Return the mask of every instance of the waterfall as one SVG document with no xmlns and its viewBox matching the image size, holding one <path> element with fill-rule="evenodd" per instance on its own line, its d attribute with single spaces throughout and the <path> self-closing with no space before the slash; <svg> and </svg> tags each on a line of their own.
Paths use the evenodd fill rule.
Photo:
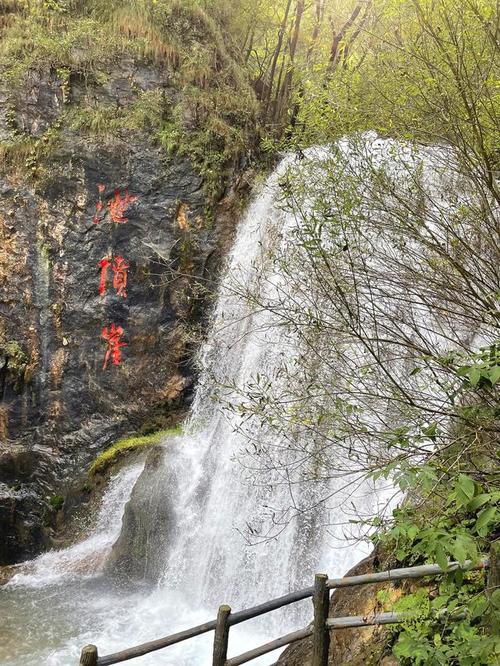
<svg viewBox="0 0 500 666">
<path fill-rule="evenodd" d="M 9 584 L 12 587 L 44 587 L 77 578 L 90 577 L 102 567 L 114 543 L 119 536 L 121 521 L 125 505 L 130 498 L 131 491 L 144 466 L 135 464 L 110 478 L 106 492 L 103 497 L 95 525 L 89 537 L 65 549 L 50 551 L 40 556 L 31 562 L 20 566 L 20 572 L 13 577 Z"/>
<path fill-rule="evenodd" d="M 346 527 L 351 515 L 342 513 L 347 499 L 355 515 L 372 515 L 388 498 L 367 481 L 344 492 L 341 480 L 335 478 L 291 484 L 286 467 L 290 454 L 277 431 L 254 418 L 247 420 L 240 409 L 244 394 L 262 374 L 278 394 L 288 379 L 281 369 L 301 352 L 300 345 L 288 329 L 275 327 L 272 314 L 240 297 L 236 285 L 248 286 L 259 300 L 268 300 L 285 286 L 278 265 L 272 260 L 273 250 L 293 241 L 294 215 L 282 206 L 282 178 L 298 158 L 286 156 L 264 184 L 239 225 L 236 238 L 223 275 L 207 339 L 200 352 L 200 383 L 184 433 L 165 442 L 163 460 L 150 484 L 147 466 L 140 491 L 152 493 L 144 506 L 166 502 L 169 525 L 165 526 L 162 547 L 146 553 L 159 573 L 154 588 L 130 580 L 129 588 L 114 587 L 109 572 L 103 574 L 100 559 L 92 560 L 90 568 L 74 566 L 96 551 L 106 552 L 118 536 L 120 514 L 140 471 L 137 467 L 121 472 L 106 496 L 96 530 L 87 540 L 65 551 L 59 551 L 40 557 L 12 579 L 0 596 L 0 613 L 8 617 L 7 628 L 14 635 L 18 626 L 31 623 L 33 630 L 21 647 L 0 646 L 0 662 L 6 666 L 34 666 L 42 661 L 50 666 L 66 666 L 77 661 L 80 647 L 89 641 L 98 644 L 101 655 L 159 637 L 214 617 L 219 603 L 229 603 L 235 611 L 311 584 L 315 571 L 341 576 L 370 550 L 368 544 L 357 538 L 356 526 Z M 257 621 L 231 631 L 230 656 L 305 624 L 313 612 L 309 600 L 267 617 L 265 626 Z M 136 660 L 145 666 L 206 664 L 210 653 L 209 636 Z M 330 155 L 329 150 L 315 148 L 305 152 L 308 159 L 320 161 Z M 280 451 L 282 465 L 262 465 L 269 450 Z M 335 495 L 335 502 L 326 506 L 318 501 L 326 495 Z M 50 598 L 52 611 L 49 624 L 45 609 Z M 272 656 L 252 663 L 271 664 Z M 251 441 L 259 441 L 260 451 L 252 448 Z M 304 437 L 299 427 L 293 437 Z M 149 531 L 163 527 L 149 524 Z"/>
<path fill-rule="evenodd" d="M 268 470 L 264 476 L 247 472 L 253 456 L 245 454 L 249 432 L 257 438 L 262 449 L 281 446 L 280 436 L 254 419 L 244 421 L 236 408 L 259 374 L 272 383 L 274 391 L 279 392 L 286 379 L 280 371 L 284 359 L 292 360 L 299 350 L 293 335 L 273 325 L 272 314 L 245 301 L 236 291 L 236 285 L 245 285 L 261 300 L 272 298 L 274 291 L 282 289 L 280 272 L 270 259 L 275 245 L 291 243 L 291 231 L 296 222 L 293 214 L 280 206 L 281 179 L 297 158 L 288 155 L 267 181 L 240 224 L 221 284 L 208 338 L 200 354 L 201 375 L 199 386 L 185 433 L 166 454 L 164 464 L 168 469 L 174 528 L 169 537 L 162 583 L 175 589 L 188 591 L 194 604 L 214 607 L 223 600 L 236 608 L 242 608 L 310 584 L 316 571 L 325 570 L 332 575 L 341 575 L 367 552 L 366 544 L 354 543 L 348 549 L 343 526 L 326 530 L 328 519 L 323 506 L 308 511 L 326 492 L 325 483 L 304 484 L 291 491 L 284 469 Z M 357 510 L 376 507 L 377 497 L 373 487 L 366 483 L 358 492 Z M 312 149 L 307 154 L 319 160 L 330 155 L 327 150 Z M 295 620 L 306 620 L 310 610 L 306 603 L 302 614 L 291 613 Z M 219 402 L 221 397 L 232 409 L 222 410 Z M 286 463 L 287 451 L 283 446 L 282 463 Z M 248 467 L 240 465 L 242 458 L 247 458 Z"/>
</svg>

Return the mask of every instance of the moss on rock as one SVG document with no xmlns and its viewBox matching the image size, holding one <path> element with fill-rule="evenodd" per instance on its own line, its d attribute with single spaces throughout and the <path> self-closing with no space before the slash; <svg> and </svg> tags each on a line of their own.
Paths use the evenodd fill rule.
<svg viewBox="0 0 500 666">
<path fill-rule="evenodd" d="M 50 498 L 49 503 L 52 508 L 56 511 L 58 511 L 63 508 L 64 502 L 64 498 L 59 495 L 55 495 Z"/>
<path fill-rule="evenodd" d="M 97 474 L 102 474 L 122 456 L 135 450 L 153 446 L 158 444 L 168 437 L 179 435 L 182 431 L 181 426 L 172 428 L 141 436 L 132 436 L 118 440 L 97 457 L 90 467 L 88 472 L 89 476 L 93 476 Z"/>
</svg>

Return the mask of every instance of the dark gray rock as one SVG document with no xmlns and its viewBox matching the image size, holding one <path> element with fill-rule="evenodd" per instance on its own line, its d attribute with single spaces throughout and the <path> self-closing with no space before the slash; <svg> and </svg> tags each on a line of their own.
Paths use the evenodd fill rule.
<svg viewBox="0 0 500 666">
<path fill-rule="evenodd" d="M 124 59 L 101 85 L 72 77 L 70 101 L 64 99 L 56 74 L 30 73 L 23 93 L 0 93 L 0 134 L 18 131 L 37 140 L 60 120 L 58 144 L 36 165 L 38 177 L 0 170 L 0 478 L 0 541 L 8 544 L 0 549 L 0 565 L 25 559 L 50 543 L 55 511 L 50 505 L 50 497 L 69 494 L 97 455 L 122 434 L 137 429 L 160 410 L 168 424 L 169 414 L 177 411 L 188 401 L 194 378 L 190 358 L 192 328 L 203 310 L 198 285 L 207 285 L 207 262 L 215 247 L 215 228 L 205 219 L 206 201 L 201 180 L 186 157 L 168 157 L 146 130 L 96 138 L 82 134 L 63 121 L 65 105 L 95 98 L 96 103 L 123 106 L 133 103 L 139 91 L 159 89 L 167 100 L 177 96 L 167 73 L 147 63 Z M 101 258 L 123 256 L 129 265 L 127 298 L 118 297 L 109 280 L 105 299 L 98 294 Z M 121 364 L 102 369 L 107 343 L 100 337 L 103 328 L 113 323 L 124 328 Z M 117 191 L 121 199 L 127 191 L 135 199 L 124 212 L 125 222 L 112 222 L 109 206 Z M 104 187 L 99 225 L 93 223 L 101 183 Z"/>
<path fill-rule="evenodd" d="M 144 470 L 135 485 L 125 509 L 120 536 L 114 546 L 106 564 L 106 571 L 118 582 L 126 581 L 130 579 L 148 583 L 156 583 L 159 579 L 169 536 L 171 508 L 168 492 L 169 484 L 165 476 L 164 459 L 167 451 L 162 447 L 153 448 L 147 457 Z"/>
</svg>

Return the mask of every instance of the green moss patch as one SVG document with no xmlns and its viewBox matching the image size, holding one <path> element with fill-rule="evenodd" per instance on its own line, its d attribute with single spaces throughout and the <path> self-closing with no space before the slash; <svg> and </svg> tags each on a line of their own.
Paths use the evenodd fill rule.
<svg viewBox="0 0 500 666">
<path fill-rule="evenodd" d="M 55 495 L 50 498 L 49 503 L 52 508 L 56 511 L 58 511 L 63 508 L 64 503 L 64 499 L 63 497 L 58 495 Z"/>
<path fill-rule="evenodd" d="M 167 437 L 175 436 L 181 434 L 182 428 L 179 426 L 143 436 L 133 436 L 121 439 L 116 442 L 99 455 L 92 464 L 88 472 L 89 476 L 93 476 L 97 474 L 102 474 L 107 468 L 115 463 L 121 456 L 134 450 L 140 449 L 158 444 Z"/>
</svg>

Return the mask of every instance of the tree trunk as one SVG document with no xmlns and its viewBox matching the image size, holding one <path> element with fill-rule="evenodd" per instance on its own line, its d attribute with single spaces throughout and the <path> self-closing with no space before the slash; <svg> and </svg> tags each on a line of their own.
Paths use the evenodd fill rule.
<svg viewBox="0 0 500 666">
<path fill-rule="evenodd" d="M 320 33 L 324 17 L 325 5 L 325 0 L 316 0 L 315 5 L 315 21 L 312 32 L 311 37 L 311 41 L 307 51 L 306 62 L 309 70 L 311 66 L 313 61 L 313 56 L 315 47 L 317 43 Z"/>
<path fill-rule="evenodd" d="M 269 92 L 266 102 L 266 105 L 264 111 L 264 118 L 267 119 L 272 95 L 274 79 L 278 60 L 281 53 L 283 41 L 287 26 L 289 13 L 291 8 L 292 0 L 288 0 L 283 18 L 280 27 L 276 47 L 273 56 L 269 76 L 269 82 L 268 86 Z"/>
<path fill-rule="evenodd" d="M 281 89 L 278 93 L 278 102 L 276 106 L 276 122 L 283 122 L 284 116 L 287 109 L 292 87 L 296 52 L 300 34 L 300 28 L 305 6 L 305 0 L 298 0 L 297 2 L 294 25 L 292 37 L 290 44 L 290 65 L 287 70 L 285 76 Z"/>
<path fill-rule="evenodd" d="M 335 68 L 341 58 L 342 54 L 341 46 L 342 42 L 350 28 L 353 26 L 361 11 L 363 3 L 358 3 L 355 7 L 351 15 L 338 32 L 333 29 L 333 37 L 329 60 L 329 71 L 332 72 Z M 367 3 L 367 8 L 371 3 L 371 1 Z M 365 17 L 367 13 L 367 9 L 365 11 Z"/>
</svg>

